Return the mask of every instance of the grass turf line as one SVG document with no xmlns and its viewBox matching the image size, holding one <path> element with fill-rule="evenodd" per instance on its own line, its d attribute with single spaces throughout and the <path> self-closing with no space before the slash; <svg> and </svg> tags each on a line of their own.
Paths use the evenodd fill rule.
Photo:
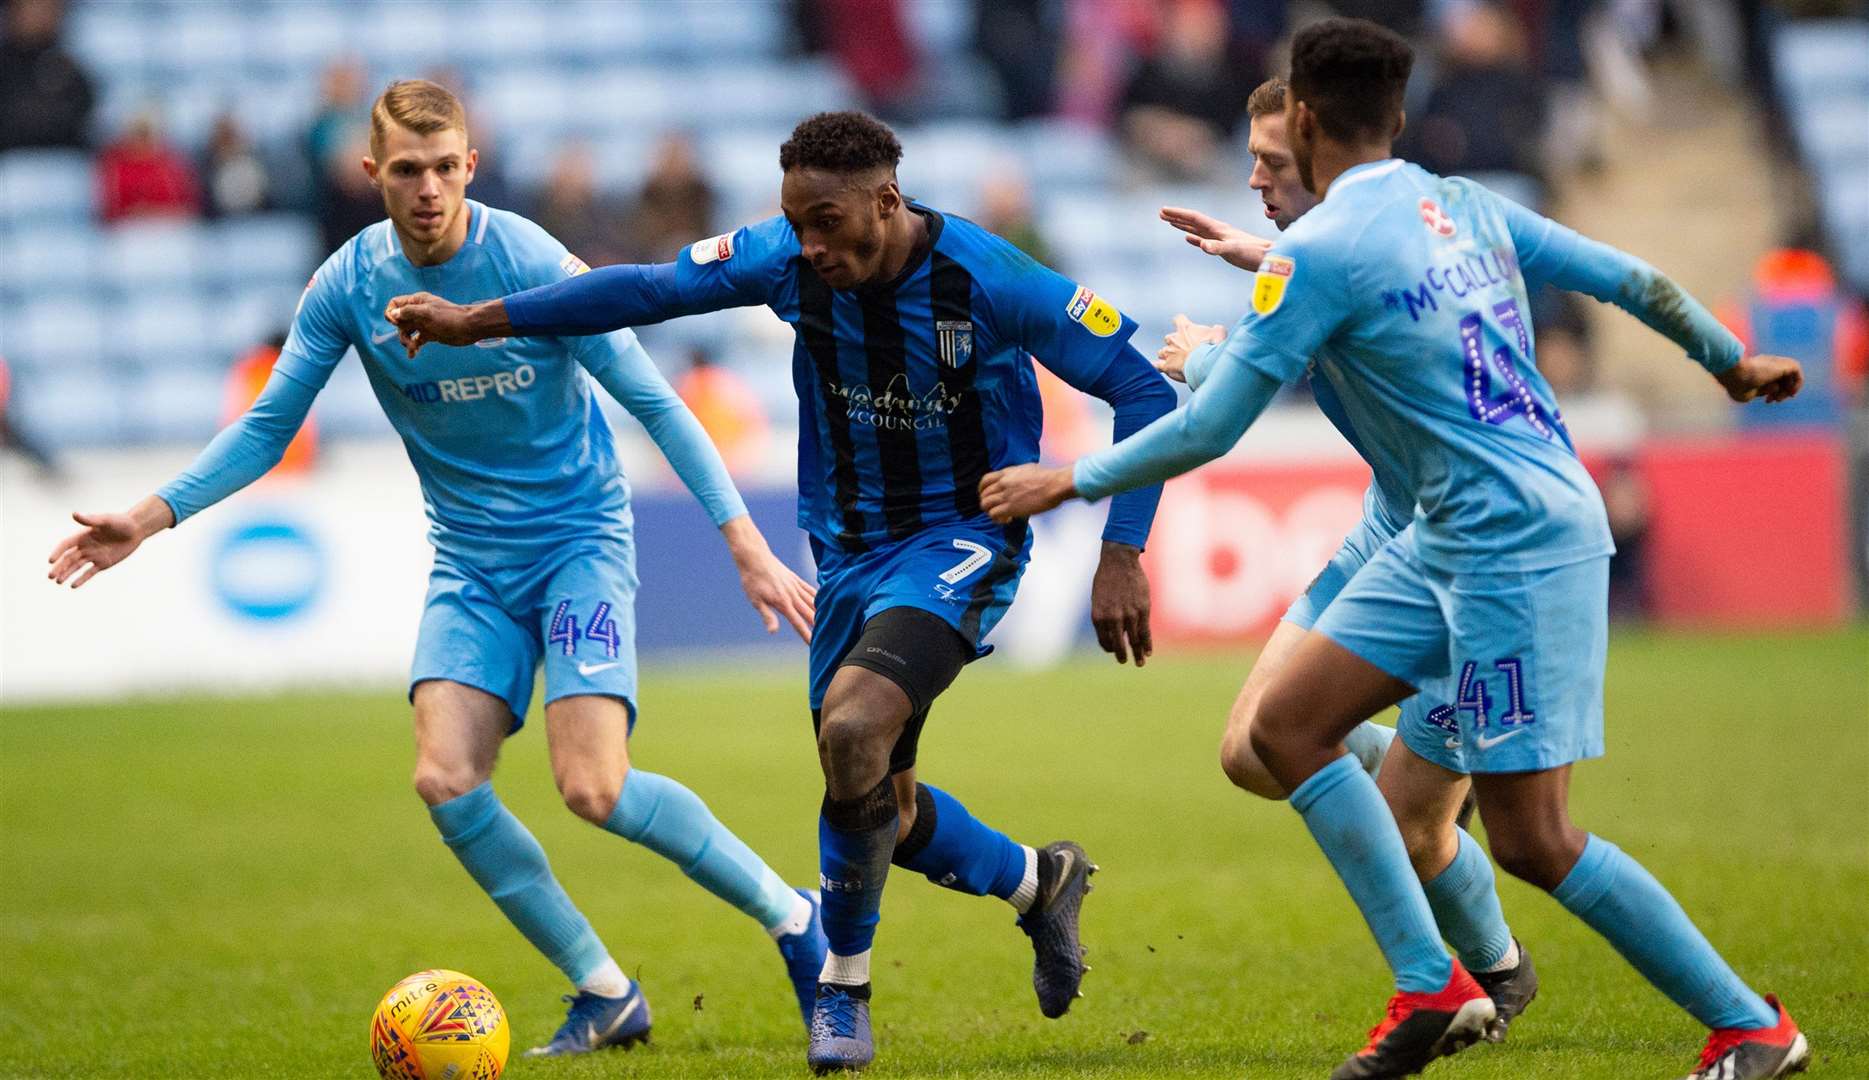
<svg viewBox="0 0 1869 1080">
<path fill-rule="evenodd" d="M 655 856 L 578 821 L 556 801 L 537 716 L 508 746 L 496 787 L 545 845 L 560 878 L 626 969 L 641 978 L 656 1012 L 655 1042 L 645 1049 L 562 1063 L 518 1060 L 561 1019 L 562 980 L 502 919 L 440 843 L 411 789 L 407 708 L 395 691 L 0 711 L 0 1077 L 369 1077 L 366 1022 L 378 996 L 398 977 L 428 965 L 463 969 L 490 983 L 514 1021 L 513 1078 L 803 1076 L 803 1038 L 776 952 L 761 931 Z M 1379 1016 L 1387 980 L 1367 930 L 1292 812 L 1231 790 L 1217 768 L 1218 729 L 1249 658 L 1213 654 L 1156 660 L 1141 672 L 1089 660 L 1037 675 L 988 662 L 967 673 L 937 707 L 922 748 L 922 775 L 952 791 L 984 820 L 1029 843 L 1078 838 L 1105 869 L 1086 907 L 1087 996 L 1059 1023 L 1039 1018 L 1029 985 L 1029 948 L 1003 903 L 951 894 L 897 869 L 877 943 L 878 1076 L 1322 1077 Z M 1860 898 L 1869 894 L 1869 631 L 1822 635 L 1615 634 L 1608 685 L 1609 757 L 1578 767 L 1573 814 L 1653 869 L 1753 985 L 1782 994 L 1814 1044 L 1818 1076 L 1869 1077 L 1869 954 Z M 814 877 L 817 774 L 799 672 L 651 671 L 632 753 L 642 766 L 680 778 L 792 882 Z M 1446 1078 L 1680 1077 L 1703 1034 L 1548 897 L 1501 876 L 1507 917 L 1538 958 L 1545 990 L 1504 1047 L 1481 1046 L 1430 1070 Z"/>
</svg>

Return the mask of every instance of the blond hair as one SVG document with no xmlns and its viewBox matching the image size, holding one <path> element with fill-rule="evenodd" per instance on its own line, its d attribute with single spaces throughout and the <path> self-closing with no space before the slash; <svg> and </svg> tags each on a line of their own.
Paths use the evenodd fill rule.
<svg viewBox="0 0 1869 1080">
<path fill-rule="evenodd" d="M 393 81 L 372 105 L 370 143 L 373 156 L 380 157 L 391 124 L 421 135 L 453 129 L 467 135 L 467 122 L 464 109 L 458 98 L 445 88 L 427 79 Z"/>
<path fill-rule="evenodd" d="M 1255 118 L 1273 114 L 1282 114 L 1286 107 L 1287 84 L 1284 79 L 1274 76 L 1261 83 L 1250 95 L 1247 106 L 1250 117 Z"/>
</svg>

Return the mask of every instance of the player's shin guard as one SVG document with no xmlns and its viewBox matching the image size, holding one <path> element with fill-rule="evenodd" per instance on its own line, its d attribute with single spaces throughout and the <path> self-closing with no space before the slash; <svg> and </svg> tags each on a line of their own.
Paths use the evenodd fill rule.
<svg viewBox="0 0 1869 1080">
<path fill-rule="evenodd" d="M 576 985 L 608 959 L 609 955 L 586 918 L 578 911 L 552 874 L 543 849 L 526 828 L 502 805 L 487 781 L 466 794 L 430 808 L 431 817 L 443 838 L 472 877 L 485 890 L 517 929 Z"/>
<path fill-rule="evenodd" d="M 797 905 L 798 895 L 734 834 L 719 822 L 697 795 L 675 780 L 633 768 L 628 772 L 618 801 L 604 828 L 672 860 L 692 880 L 769 929 L 782 923 Z"/>
<path fill-rule="evenodd" d="M 1512 940 L 1496 891 L 1495 876 L 1489 859 L 1469 833 L 1457 829 L 1458 847 L 1454 860 L 1439 875 L 1422 885 L 1436 923 L 1464 965 L 1472 972 L 1487 972 L 1507 956 Z"/>
<path fill-rule="evenodd" d="M 1289 798 L 1358 905 L 1394 974 L 1398 991 L 1434 994 L 1449 983 L 1452 966 L 1392 815 L 1375 784 L 1354 756 L 1346 754 L 1313 774 Z"/>
<path fill-rule="evenodd" d="M 820 817 L 820 867 L 823 923 L 830 950 L 823 981 L 855 986 L 867 983 L 867 957 L 879 919 L 882 895 L 895 843 L 899 817 L 891 782 L 887 777 L 866 794 L 850 800 L 835 800 L 826 795 Z"/>
<path fill-rule="evenodd" d="M 919 783 L 916 792 L 916 818 L 908 833 L 894 850 L 894 864 L 922 874 L 938 885 L 972 895 L 992 895 L 1011 902 L 1022 911 L 1029 906 L 1036 889 L 1035 871 L 1020 906 L 1021 888 L 1027 881 L 1028 861 L 1033 851 L 975 819 L 963 805 L 944 791 Z"/>
<path fill-rule="evenodd" d="M 1766 1029 L 1778 1023 L 1778 1012 L 1739 979 L 1662 885 L 1640 865 L 1613 844 L 1591 834 L 1577 863 L 1552 894 L 1556 900 L 1604 937 L 1652 984 L 1702 1023 L 1713 1029 Z"/>
</svg>

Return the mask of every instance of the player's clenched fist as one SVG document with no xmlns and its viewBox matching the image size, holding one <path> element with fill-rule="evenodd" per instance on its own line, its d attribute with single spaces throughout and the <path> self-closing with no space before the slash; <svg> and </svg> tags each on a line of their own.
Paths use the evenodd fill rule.
<svg viewBox="0 0 1869 1080">
<path fill-rule="evenodd" d="M 1785 357 L 1770 355 L 1747 356 L 1738 364 L 1715 376 L 1733 401 L 1744 403 L 1760 397 L 1771 404 L 1793 397 L 1801 388 L 1803 378 L 1800 363 Z"/>
<path fill-rule="evenodd" d="M 488 305 L 458 305 L 427 292 L 392 297 L 385 308 L 385 318 L 397 328 L 400 341 L 412 359 L 422 345 L 430 343 L 458 346 L 468 345 L 485 338 L 504 335 L 490 331 L 479 316 Z"/>
<path fill-rule="evenodd" d="M 989 473 L 980 481 L 981 507 L 997 522 L 1004 524 L 1051 510 L 1076 494 L 1071 468 L 1065 467 L 1047 467 L 1035 464 L 1024 464 Z"/>
</svg>

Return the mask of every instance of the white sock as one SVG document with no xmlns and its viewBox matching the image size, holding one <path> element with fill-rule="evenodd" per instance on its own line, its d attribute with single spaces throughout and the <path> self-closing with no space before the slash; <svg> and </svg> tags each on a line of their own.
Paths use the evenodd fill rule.
<svg viewBox="0 0 1869 1080">
<path fill-rule="evenodd" d="M 607 956 L 602 964 L 576 985 L 579 990 L 605 997 L 616 998 L 626 996 L 630 991 L 632 983 L 613 958 Z"/>
<path fill-rule="evenodd" d="M 794 894 L 794 905 L 785 917 L 778 923 L 765 929 L 774 940 L 801 933 L 810 928 L 811 904 L 803 895 Z"/>
<path fill-rule="evenodd" d="M 1491 973 L 1511 970 L 1518 965 L 1520 958 L 1520 951 L 1516 939 L 1512 939 L 1507 950 L 1497 962 L 1488 967 L 1476 970 L 1482 973 Z"/>
<path fill-rule="evenodd" d="M 849 957 L 827 952 L 826 959 L 819 978 L 821 982 L 844 986 L 860 986 L 870 982 L 870 966 L 871 949 Z"/>
<path fill-rule="evenodd" d="M 1025 857 L 1025 872 L 1021 883 L 1012 895 L 1006 899 L 1020 915 L 1028 912 L 1036 899 L 1038 886 L 1037 854 L 1034 848 L 1022 845 Z"/>
</svg>

